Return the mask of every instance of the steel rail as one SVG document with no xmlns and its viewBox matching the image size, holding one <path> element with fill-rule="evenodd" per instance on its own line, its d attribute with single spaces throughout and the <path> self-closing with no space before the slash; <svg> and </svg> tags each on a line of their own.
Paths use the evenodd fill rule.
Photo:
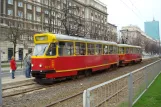
<svg viewBox="0 0 161 107">
<path fill-rule="evenodd" d="M 50 104 L 44 107 L 52 107 L 52 106 L 65 101 L 69 99 L 73 98 L 82 94 L 83 94 L 83 90 L 82 92 L 80 92 L 71 96 L 61 99 Z"/>
</svg>

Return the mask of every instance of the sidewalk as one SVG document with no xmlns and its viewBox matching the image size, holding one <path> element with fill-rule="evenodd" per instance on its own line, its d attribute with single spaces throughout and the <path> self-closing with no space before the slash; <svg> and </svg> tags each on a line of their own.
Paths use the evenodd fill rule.
<svg viewBox="0 0 161 107">
<path fill-rule="evenodd" d="M 31 77 L 33 78 L 27 78 L 23 75 L 18 75 L 20 76 L 15 76 L 15 79 L 13 79 L 10 77 L 6 77 L 2 78 L 2 84 L 6 84 L 10 83 L 21 82 L 29 80 L 33 80 L 35 78 Z"/>
<path fill-rule="evenodd" d="M 1 70 L 3 72 L 10 72 L 10 67 L 2 67 Z M 23 70 L 23 66 L 22 68 L 20 67 L 18 67 L 17 70 Z"/>
<path fill-rule="evenodd" d="M 1 65 L 10 65 L 10 63 L 8 62 L 4 63 L 1 63 Z M 21 62 L 16 62 L 16 64 L 21 64 Z M 22 63 L 23 65 L 23 62 Z"/>
</svg>

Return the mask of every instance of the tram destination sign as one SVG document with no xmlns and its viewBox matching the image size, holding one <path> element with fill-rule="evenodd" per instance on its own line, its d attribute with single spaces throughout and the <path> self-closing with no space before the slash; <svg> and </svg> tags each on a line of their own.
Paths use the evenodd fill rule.
<svg viewBox="0 0 161 107">
<path fill-rule="evenodd" d="M 36 41 L 47 41 L 48 40 L 48 36 L 37 36 L 35 37 Z"/>
</svg>

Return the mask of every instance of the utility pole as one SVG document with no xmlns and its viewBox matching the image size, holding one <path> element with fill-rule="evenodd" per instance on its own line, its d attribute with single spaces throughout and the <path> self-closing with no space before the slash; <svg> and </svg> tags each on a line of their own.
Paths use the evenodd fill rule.
<svg viewBox="0 0 161 107">
<path fill-rule="evenodd" d="M 1 56 L 2 50 L 0 48 L 0 106 L 2 106 L 2 77 L 1 64 Z"/>
<path fill-rule="evenodd" d="M 49 4 L 52 4 L 52 1 L 48 0 L 48 10 L 49 8 L 48 15 L 48 28 L 49 32 L 53 32 L 52 31 L 51 27 L 52 29 L 51 22 L 52 18 L 51 20 L 52 7 L 50 6 L 53 6 Z"/>
<path fill-rule="evenodd" d="M 159 57 L 161 53 L 160 50 L 161 46 L 160 48 L 160 37 L 159 40 Z"/>
<path fill-rule="evenodd" d="M 1 66 L 1 52 L 2 52 L 0 48 L 0 106 L 2 106 L 2 79 L 1 81 L 2 77 Z M 0 24 L 1 22 L 1 14 L 2 16 L 1 11 L 1 6 L 2 8 L 1 4 L 2 6 L 1 2 L 3 1 L 0 0 Z M 1 24 L 0 26 L 1 27 Z M 2 28 L 0 28 L 0 29 L 1 29 Z M 1 32 L 1 31 L 0 30 L 0 32 Z M 1 36 L 1 35 L 0 34 L 0 36 Z"/>
<path fill-rule="evenodd" d="M 2 6 L 3 7 L 1 2 L 3 1 L 1 0 L 0 1 L 0 24 L 1 22 L 1 16 L 2 18 L 1 14 L 2 16 L 1 11 Z"/>
<path fill-rule="evenodd" d="M 127 35 L 126 40 L 126 44 L 128 44 L 128 28 L 127 30 Z"/>
</svg>

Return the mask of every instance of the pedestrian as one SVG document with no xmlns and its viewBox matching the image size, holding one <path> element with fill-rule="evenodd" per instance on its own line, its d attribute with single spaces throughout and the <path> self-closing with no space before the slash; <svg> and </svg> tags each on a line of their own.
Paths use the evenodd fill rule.
<svg viewBox="0 0 161 107">
<path fill-rule="evenodd" d="M 10 61 L 10 66 L 12 75 L 12 79 L 16 78 L 15 77 L 15 72 L 17 68 L 15 60 L 15 57 L 13 55 Z"/>
<path fill-rule="evenodd" d="M 27 65 L 26 68 L 27 78 L 31 78 L 31 58 L 32 50 L 29 50 L 29 54 L 27 56 L 26 61 Z"/>
<path fill-rule="evenodd" d="M 28 53 L 26 53 L 26 56 L 24 58 L 24 70 L 26 78 L 27 78 L 28 74 L 27 76 L 27 68 L 28 64 L 27 63 L 27 59 Z"/>
</svg>

